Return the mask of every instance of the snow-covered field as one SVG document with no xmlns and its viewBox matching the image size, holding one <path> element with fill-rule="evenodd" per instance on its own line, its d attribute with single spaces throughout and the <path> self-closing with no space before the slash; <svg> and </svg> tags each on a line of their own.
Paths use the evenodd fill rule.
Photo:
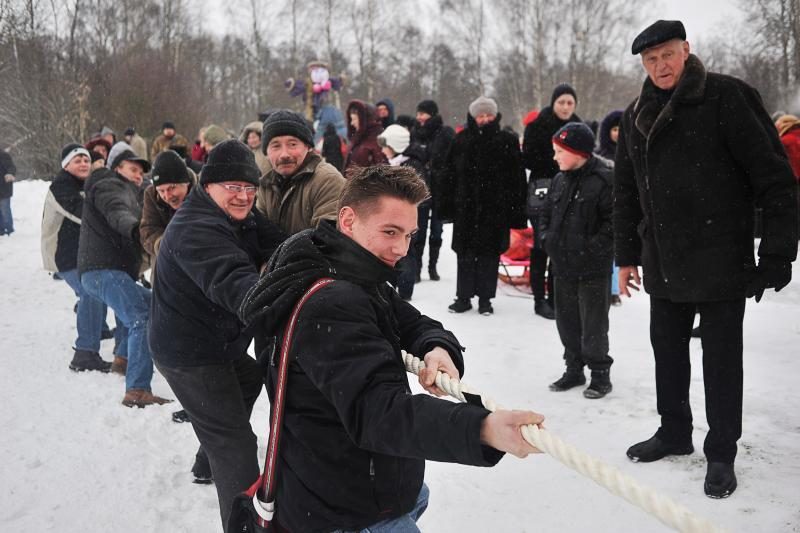
<svg viewBox="0 0 800 533">
<path fill-rule="evenodd" d="M 0 237 L 0 457 L 0 531 L 116 532 L 212 532 L 221 530 L 214 487 L 191 484 L 190 469 L 197 443 L 189 424 L 174 424 L 170 416 L 177 404 L 136 410 L 121 406 L 125 383 L 120 376 L 68 371 L 74 334 L 73 294 L 63 282 L 55 282 L 40 268 L 39 227 L 47 182 L 17 183 L 12 203 L 17 231 L 10 237 Z M 800 283 L 795 282 L 777 296 L 770 291 L 758 306 L 749 301 L 745 322 L 745 384 L 744 431 L 736 461 L 739 489 L 727 500 L 711 500 L 702 495 L 705 461 L 700 451 L 706 431 L 699 341 L 693 340 L 692 406 L 695 414 L 695 454 L 648 464 L 633 464 L 624 456 L 628 445 L 650 436 L 657 427 L 652 356 L 648 338 L 648 299 L 642 294 L 611 310 L 612 393 L 603 400 L 585 400 L 578 389 L 563 393 L 548 392 L 547 385 L 562 373 L 561 349 L 554 323 L 533 316 L 531 299 L 506 286 L 500 286 L 493 317 L 448 314 L 446 308 L 455 294 L 455 256 L 448 248 L 442 253 L 440 283 L 425 280 L 416 287 L 413 303 L 455 332 L 467 348 L 465 382 L 489 395 L 506 407 L 533 409 L 546 415 L 548 429 L 569 443 L 614 466 L 729 531 L 800 532 L 800 386 Z M 426 478 L 431 490 L 430 506 L 419 523 L 424 532 L 644 532 L 668 530 L 660 522 L 544 454 L 521 460 L 508 456 L 493 470 L 430 462 Z M 266 394 L 262 394 L 252 418 L 263 460 L 268 408 Z M 159 395 L 174 397 L 162 377 L 156 375 L 152 386 Z M 105 341 L 101 353 L 111 359 L 112 341 Z"/>
</svg>

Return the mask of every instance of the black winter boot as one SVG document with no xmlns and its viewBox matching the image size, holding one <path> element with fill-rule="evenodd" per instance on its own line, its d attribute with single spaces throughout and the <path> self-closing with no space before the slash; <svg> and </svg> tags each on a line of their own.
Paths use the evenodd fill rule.
<svg viewBox="0 0 800 533">
<path fill-rule="evenodd" d="M 431 245 L 429 248 L 429 262 L 428 271 L 430 280 L 434 281 L 438 281 L 441 279 L 437 271 L 437 264 L 439 256 L 440 250 L 440 246 L 435 246 Z"/>
<path fill-rule="evenodd" d="M 555 313 L 553 308 L 547 300 L 542 299 L 535 301 L 534 312 L 538 315 L 550 320 L 555 320 Z"/>
<path fill-rule="evenodd" d="M 493 308 L 491 304 L 491 299 L 479 299 L 479 308 L 478 310 L 481 315 L 488 316 L 493 314 Z"/>
<path fill-rule="evenodd" d="M 209 484 L 213 483 L 213 477 L 208 459 L 202 448 L 200 448 L 197 453 L 194 464 L 191 471 L 195 479 L 193 482 L 197 484 Z"/>
<path fill-rule="evenodd" d="M 462 313 L 472 309 L 471 301 L 468 299 L 457 298 L 454 303 L 448 306 L 449 311 L 453 313 Z"/>
<path fill-rule="evenodd" d="M 731 495 L 737 487 L 737 480 L 734 471 L 733 464 L 718 462 L 708 462 L 707 471 L 704 484 L 704 493 L 711 498 L 718 499 L 725 498 Z"/>
<path fill-rule="evenodd" d="M 610 369 L 606 369 L 604 370 L 591 370 L 591 381 L 589 387 L 582 392 L 585 398 L 592 399 L 598 399 L 603 397 L 612 391 L 612 385 L 610 381 Z"/>
<path fill-rule="evenodd" d="M 70 369 L 77 372 L 84 371 L 99 371 L 103 373 L 108 373 L 111 367 L 111 363 L 103 360 L 97 352 L 76 349 L 74 352 L 74 356 L 69 365 Z"/>
<path fill-rule="evenodd" d="M 586 379 L 582 368 L 568 368 L 562 376 L 562 377 L 549 385 L 549 389 L 552 391 L 560 392 L 568 390 L 577 386 L 585 385 Z"/>
</svg>

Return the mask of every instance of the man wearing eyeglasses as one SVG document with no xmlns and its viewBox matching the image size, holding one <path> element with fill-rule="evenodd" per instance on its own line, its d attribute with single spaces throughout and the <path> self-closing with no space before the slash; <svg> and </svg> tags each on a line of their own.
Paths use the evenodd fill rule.
<svg viewBox="0 0 800 533">
<path fill-rule="evenodd" d="M 234 496 L 249 486 L 258 476 L 256 437 L 253 433 L 249 421 L 252 408 L 261 390 L 262 380 L 260 367 L 246 352 L 253 336 L 239 321 L 236 313 L 247 292 L 259 280 L 259 271 L 284 237 L 283 232 L 253 208 L 260 173 L 251 150 L 238 140 L 226 140 L 215 146 L 200 174 L 199 187 L 194 186 L 168 225 L 160 244 L 156 261 L 149 338 L 154 361 L 188 414 L 195 432 L 208 458 L 218 495 L 223 524 L 227 519 Z"/>
</svg>

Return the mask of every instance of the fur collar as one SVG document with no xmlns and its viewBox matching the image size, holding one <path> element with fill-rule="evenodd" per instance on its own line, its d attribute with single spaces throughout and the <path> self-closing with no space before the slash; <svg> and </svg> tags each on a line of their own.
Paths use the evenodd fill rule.
<svg viewBox="0 0 800 533">
<path fill-rule="evenodd" d="M 673 118 L 677 104 L 696 104 L 703 101 L 705 94 L 707 73 L 704 66 L 697 56 L 690 54 L 686 62 L 683 74 L 669 101 L 659 112 L 655 93 L 656 89 L 649 77 L 645 80 L 640 94 L 633 108 L 636 128 L 648 139 L 655 134 Z"/>
</svg>

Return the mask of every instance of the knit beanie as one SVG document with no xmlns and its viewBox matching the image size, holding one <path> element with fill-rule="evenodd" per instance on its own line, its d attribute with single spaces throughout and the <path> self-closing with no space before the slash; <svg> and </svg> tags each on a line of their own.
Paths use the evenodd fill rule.
<svg viewBox="0 0 800 533">
<path fill-rule="evenodd" d="M 550 107 L 552 107 L 557 99 L 564 94 L 571 94 L 577 103 L 577 95 L 573 87 L 566 83 L 562 83 L 555 87 L 552 94 L 550 103 Z"/>
<path fill-rule="evenodd" d="M 498 111 L 498 107 L 496 101 L 490 98 L 484 96 L 480 96 L 469 105 L 469 114 L 474 118 L 484 113 L 492 115 L 497 115 Z"/>
<path fill-rule="evenodd" d="M 579 122 L 570 122 L 558 130 L 552 138 L 552 142 L 562 148 L 572 153 L 587 158 L 591 158 L 595 143 L 595 138 L 590 128 L 586 124 Z"/>
<path fill-rule="evenodd" d="M 238 140 L 230 139 L 217 144 L 209 153 L 206 164 L 202 168 L 200 176 L 200 184 L 216 183 L 230 181 L 243 181 L 258 186 L 260 175 L 260 171 L 256 164 L 254 155 L 247 145 Z"/>
<path fill-rule="evenodd" d="M 133 151 L 133 148 L 127 143 L 123 141 L 119 141 L 113 146 L 109 152 L 108 157 L 106 161 L 106 168 L 112 168 L 112 164 L 118 155 L 125 151 Z"/>
<path fill-rule="evenodd" d="M 66 169 L 66 167 L 72 159 L 78 155 L 83 155 L 91 159 L 91 156 L 88 150 L 79 144 L 75 143 L 69 143 L 62 148 L 61 153 L 61 167 Z"/>
<path fill-rule="evenodd" d="M 162 130 L 165 129 L 175 129 L 175 126 L 173 122 L 171 121 L 164 121 L 162 125 Z"/>
<path fill-rule="evenodd" d="M 431 100 L 424 100 L 419 102 L 416 108 L 416 112 L 421 112 L 429 114 L 432 117 L 438 115 L 439 111 L 438 106 L 435 101 Z"/>
<path fill-rule="evenodd" d="M 167 150 L 158 154 L 153 164 L 151 175 L 152 182 L 156 186 L 168 183 L 189 183 L 191 180 L 185 163 L 177 153 L 171 150 Z"/>
<path fill-rule="evenodd" d="M 378 137 L 378 143 L 382 146 L 387 146 L 393 150 L 396 154 L 401 154 L 406 150 L 410 143 L 410 134 L 408 130 L 402 126 L 394 124 L 387 127 Z"/>
<path fill-rule="evenodd" d="M 208 143 L 213 147 L 230 138 L 224 129 L 217 125 L 213 124 L 207 127 L 203 135 L 204 139 Z"/>
<path fill-rule="evenodd" d="M 266 154 L 268 144 L 274 137 L 283 136 L 292 136 L 297 138 L 311 148 L 314 144 L 313 135 L 304 116 L 287 109 L 280 109 L 271 113 L 264 122 L 261 138 L 262 142 L 262 152 Z"/>
</svg>

